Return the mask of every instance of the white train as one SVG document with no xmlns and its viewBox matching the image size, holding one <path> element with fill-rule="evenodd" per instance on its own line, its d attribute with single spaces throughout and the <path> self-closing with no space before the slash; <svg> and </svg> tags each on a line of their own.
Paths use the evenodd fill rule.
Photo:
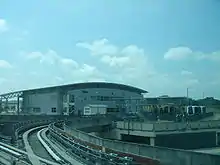
<svg viewBox="0 0 220 165">
<path fill-rule="evenodd" d="M 204 106 L 186 106 L 185 110 L 186 114 L 191 115 L 205 114 L 206 112 L 206 107 Z"/>
</svg>

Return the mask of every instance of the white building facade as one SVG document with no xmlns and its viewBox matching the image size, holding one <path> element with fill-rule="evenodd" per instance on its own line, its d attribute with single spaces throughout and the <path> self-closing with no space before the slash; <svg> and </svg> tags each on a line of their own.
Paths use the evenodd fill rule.
<svg viewBox="0 0 220 165">
<path fill-rule="evenodd" d="M 134 104 L 129 104 L 128 108 L 126 105 L 125 98 L 132 98 L 143 99 L 143 93 L 147 93 L 147 91 L 137 88 L 125 85 L 112 83 L 96 82 L 90 82 L 88 83 L 82 83 L 53 87 L 31 90 L 23 91 L 23 106 L 22 104 L 23 113 L 30 114 L 36 114 L 43 115 L 41 114 L 50 115 L 83 115 L 84 107 L 90 105 L 103 105 L 107 106 L 107 113 L 111 113 L 122 111 L 122 110 L 127 111 L 131 111 L 135 109 L 132 105 L 137 106 Z"/>
</svg>

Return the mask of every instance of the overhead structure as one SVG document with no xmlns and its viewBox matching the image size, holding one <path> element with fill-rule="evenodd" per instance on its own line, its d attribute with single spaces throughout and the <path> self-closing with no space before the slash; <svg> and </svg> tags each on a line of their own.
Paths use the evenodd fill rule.
<svg viewBox="0 0 220 165">
<path fill-rule="evenodd" d="M 17 107 L 16 105 L 17 109 L 17 113 L 19 116 L 20 106 L 20 98 L 22 98 L 23 92 L 23 91 L 15 91 L 17 92 L 13 92 L 2 94 L 0 96 L 0 106 L 2 107 L 3 100 L 5 100 L 5 106 L 4 104 L 5 109 L 8 109 L 8 100 L 11 99 L 16 98 L 17 102 Z"/>
<path fill-rule="evenodd" d="M 15 91 L 17 92 L 13 92 L 2 94 L 0 94 L 0 99 L 11 99 L 12 98 L 21 97 L 23 93 L 23 91 Z"/>
</svg>

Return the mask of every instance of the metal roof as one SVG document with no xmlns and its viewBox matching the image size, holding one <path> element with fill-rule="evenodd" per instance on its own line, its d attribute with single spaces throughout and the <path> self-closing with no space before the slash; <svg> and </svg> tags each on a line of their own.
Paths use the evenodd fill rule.
<svg viewBox="0 0 220 165">
<path fill-rule="evenodd" d="M 104 88 L 117 89 L 124 90 L 137 93 L 148 93 L 148 91 L 135 87 L 127 85 L 115 83 L 99 82 L 85 82 L 83 83 L 79 83 L 63 85 L 55 86 L 40 88 L 24 90 L 13 92 L 2 94 L 0 96 L 5 97 L 7 95 L 15 95 L 20 94 L 24 92 L 34 92 L 47 90 L 62 89 L 68 89 L 72 90 L 77 89 L 96 88 Z"/>
</svg>

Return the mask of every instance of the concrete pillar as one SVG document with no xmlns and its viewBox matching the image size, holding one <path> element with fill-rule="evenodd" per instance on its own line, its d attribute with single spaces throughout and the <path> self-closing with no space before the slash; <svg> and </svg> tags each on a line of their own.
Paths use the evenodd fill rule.
<svg viewBox="0 0 220 165">
<path fill-rule="evenodd" d="M 5 104 L 4 108 L 6 111 L 6 108 L 8 112 L 8 107 L 9 109 L 8 104 L 8 98 L 5 99 Z"/>
<path fill-rule="evenodd" d="M 19 115 L 20 105 L 19 99 L 20 97 L 18 95 L 17 100 L 17 115 Z"/>
<path fill-rule="evenodd" d="M 150 137 L 150 144 L 151 146 L 155 146 L 155 137 Z"/>
</svg>

